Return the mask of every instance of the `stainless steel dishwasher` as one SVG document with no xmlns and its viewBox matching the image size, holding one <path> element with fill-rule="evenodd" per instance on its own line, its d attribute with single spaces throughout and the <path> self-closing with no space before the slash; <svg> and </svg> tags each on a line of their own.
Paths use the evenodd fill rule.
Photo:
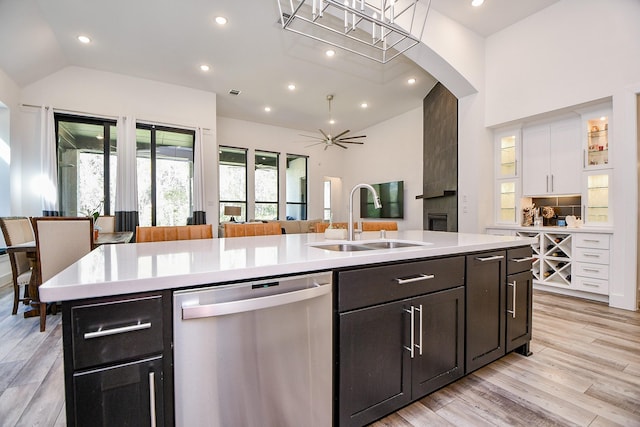
<svg viewBox="0 0 640 427">
<path fill-rule="evenodd" d="M 176 291 L 173 298 L 174 320 L 174 363 L 175 415 L 177 426 L 225 426 L 261 427 L 308 426 L 325 427 L 332 425 L 332 300 L 331 273 L 327 272 L 180 291 Z"/>
</svg>

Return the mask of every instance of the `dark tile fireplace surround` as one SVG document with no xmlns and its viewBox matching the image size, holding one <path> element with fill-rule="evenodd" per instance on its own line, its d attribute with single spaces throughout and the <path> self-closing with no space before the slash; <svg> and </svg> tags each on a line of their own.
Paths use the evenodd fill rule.
<svg viewBox="0 0 640 427">
<path fill-rule="evenodd" d="M 437 83 L 423 101 L 423 112 L 424 116 L 423 125 L 423 194 L 418 197 L 423 199 L 423 228 L 428 230 L 443 231 L 458 231 L 458 199 L 457 192 L 458 172 L 457 168 L 458 158 L 458 125 L 457 98 L 441 84 Z"/>
</svg>

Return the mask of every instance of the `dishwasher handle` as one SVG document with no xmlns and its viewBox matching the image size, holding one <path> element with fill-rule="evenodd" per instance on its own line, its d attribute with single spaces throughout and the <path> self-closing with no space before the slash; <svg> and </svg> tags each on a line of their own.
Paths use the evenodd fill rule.
<svg viewBox="0 0 640 427">
<path fill-rule="evenodd" d="M 331 293 L 331 288 L 330 284 L 315 285 L 313 287 L 296 291 L 289 292 L 261 297 L 206 305 L 192 305 L 186 304 L 182 305 L 182 319 L 186 320 L 213 317 L 245 312 L 284 305 L 311 299 Z"/>
</svg>

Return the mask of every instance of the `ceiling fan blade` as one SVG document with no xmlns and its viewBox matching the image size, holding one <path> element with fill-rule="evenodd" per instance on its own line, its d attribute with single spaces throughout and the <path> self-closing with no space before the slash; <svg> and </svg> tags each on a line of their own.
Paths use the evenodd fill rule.
<svg viewBox="0 0 640 427">
<path fill-rule="evenodd" d="M 329 146 L 330 145 L 325 145 L 324 150 L 325 152 Z"/>
<path fill-rule="evenodd" d="M 334 145 L 336 145 L 344 149 L 347 149 L 347 147 L 343 145 L 338 142 L 335 142 L 334 140 Z"/>
<path fill-rule="evenodd" d="M 347 136 L 340 139 L 347 139 L 362 138 L 366 138 L 366 135 L 360 135 L 356 136 Z"/>
<path fill-rule="evenodd" d="M 329 140 L 331 139 L 322 129 L 318 129 L 320 132 L 325 138 L 325 139 Z"/>
<path fill-rule="evenodd" d="M 310 147 L 322 144 L 326 144 L 325 143 L 324 141 L 320 141 L 322 142 L 317 142 L 306 146 L 306 147 Z"/>
<path fill-rule="evenodd" d="M 350 132 L 350 130 L 346 130 L 337 135 L 332 138 L 334 139 L 338 139 L 342 136 Z"/>
<path fill-rule="evenodd" d="M 341 140 L 337 141 L 334 141 L 334 143 L 352 144 L 356 144 L 361 145 L 365 144 L 363 142 L 355 141 L 350 141 Z"/>
<path fill-rule="evenodd" d="M 311 138 L 323 141 L 327 138 L 322 138 L 318 136 L 307 135 L 299 134 L 299 136 L 308 137 L 306 138 Z"/>
</svg>

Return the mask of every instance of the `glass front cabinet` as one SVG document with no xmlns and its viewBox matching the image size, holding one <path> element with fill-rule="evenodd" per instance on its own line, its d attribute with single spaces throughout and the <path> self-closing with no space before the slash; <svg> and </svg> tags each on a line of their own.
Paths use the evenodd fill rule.
<svg viewBox="0 0 640 427">
<path fill-rule="evenodd" d="M 583 203 L 583 219 L 585 225 L 595 225 L 606 226 L 612 224 L 611 205 L 611 183 L 612 175 L 611 171 L 605 170 L 599 171 L 590 171 L 584 173 L 584 178 L 582 199 Z"/>
<path fill-rule="evenodd" d="M 495 172 L 496 192 L 496 223 L 503 224 L 519 224 L 518 214 L 521 194 L 521 172 L 520 168 L 521 150 L 521 129 L 498 130 L 495 134 L 495 149 L 496 157 L 495 162 L 496 168 Z"/>
<path fill-rule="evenodd" d="M 611 128 L 611 114 L 612 112 L 610 108 L 603 108 L 582 114 L 583 141 L 586 143 L 583 149 L 583 165 L 585 170 L 602 169 L 611 168 L 610 160 L 611 160 L 610 152 L 611 146 L 610 132 Z"/>
</svg>

